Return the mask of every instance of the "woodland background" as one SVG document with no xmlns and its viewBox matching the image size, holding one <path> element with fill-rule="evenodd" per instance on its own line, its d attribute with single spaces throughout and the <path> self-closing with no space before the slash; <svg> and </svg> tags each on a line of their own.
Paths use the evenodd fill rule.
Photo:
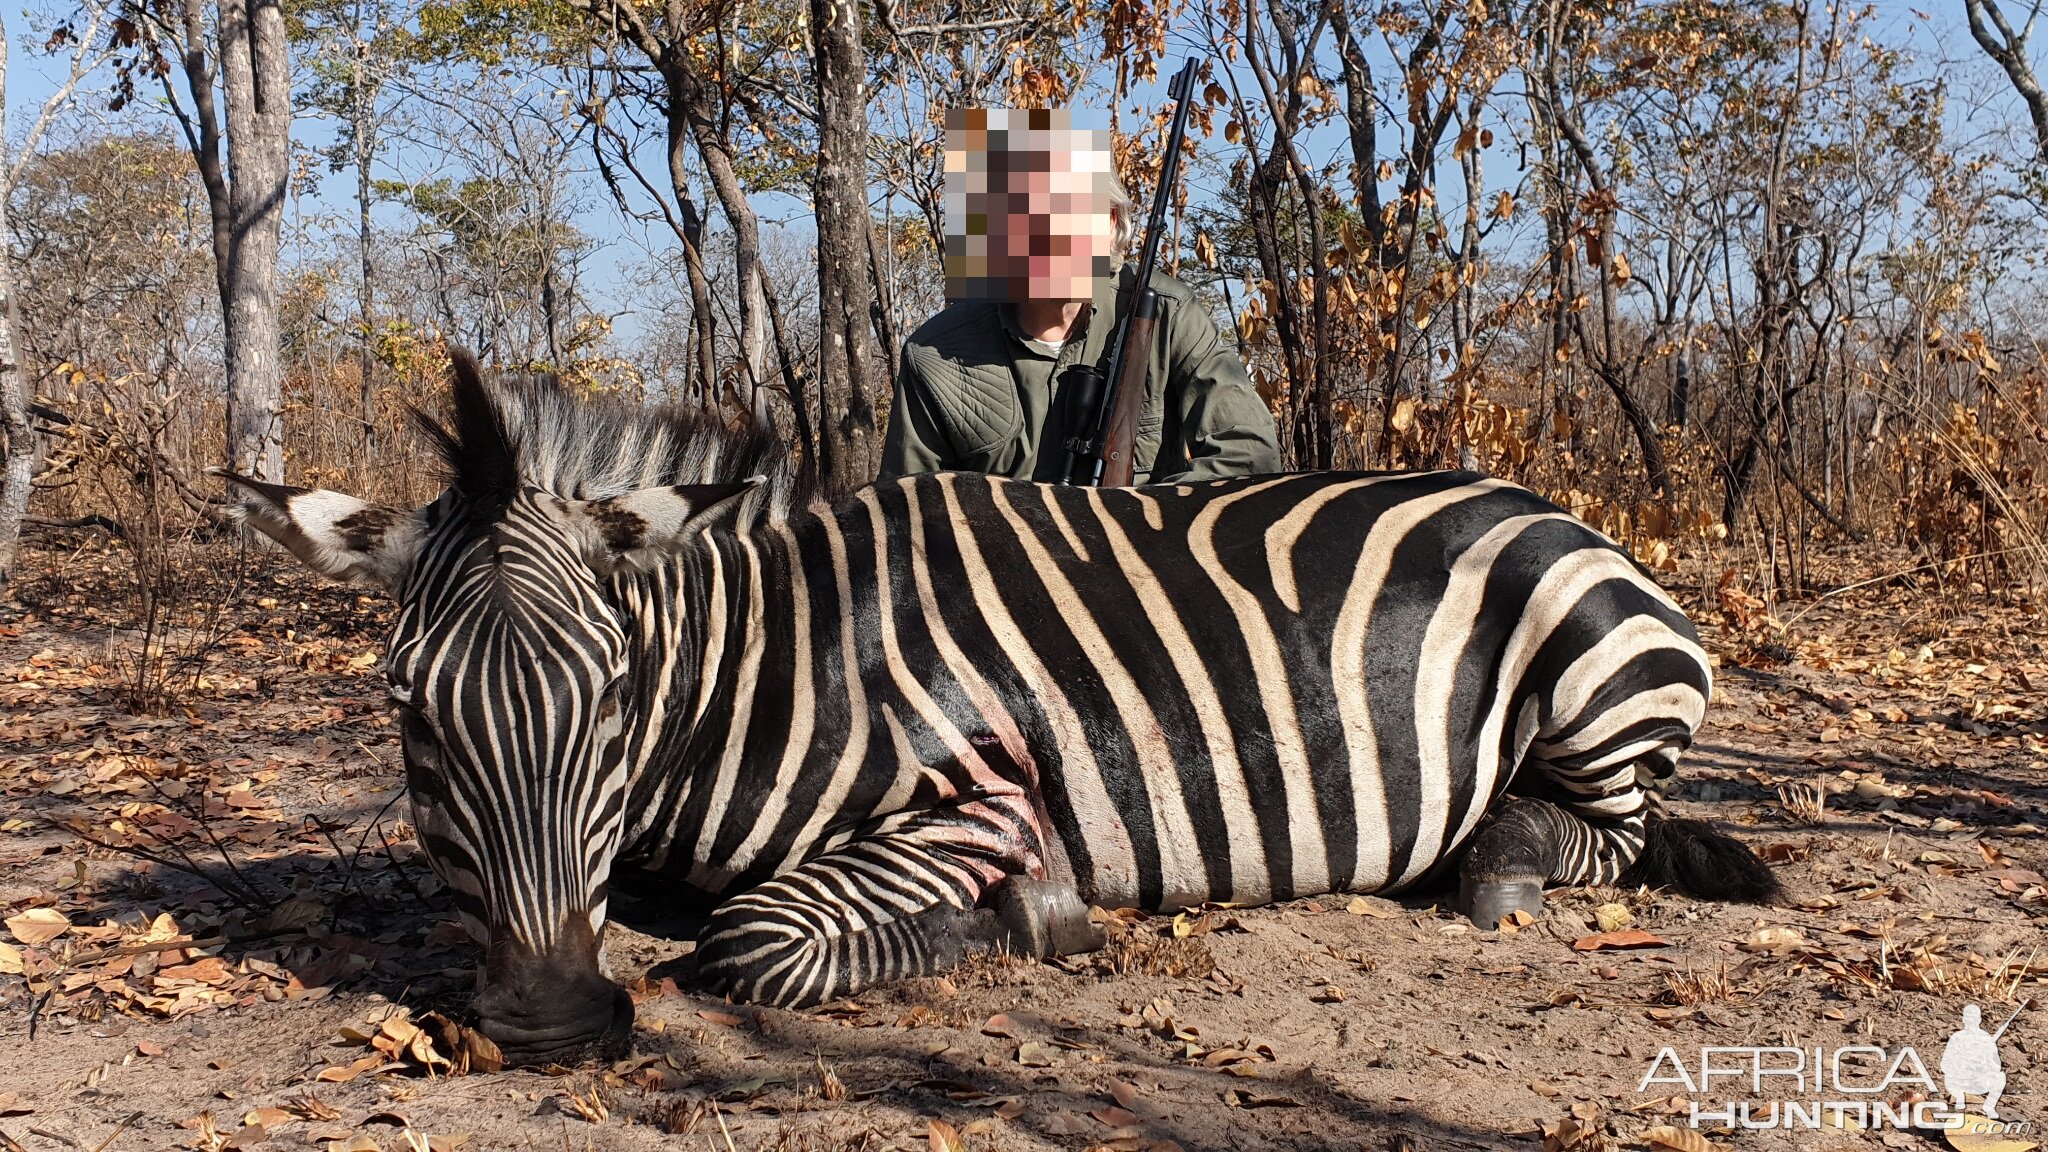
<svg viewBox="0 0 2048 1152">
<path fill-rule="evenodd" d="M 0 629 L 0 1053 L 0 1149 L 578 1147 L 860 1150 L 1389 1148 L 1573 1152 L 1700 1148 L 1686 1098 L 1643 1093 L 1651 1052 L 1731 1044 L 1936 1046 L 1971 1003 L 1992 1023 L 2026 1008 L 2003 1044 L 2010 1114 L 2038 1125 L 2048 962 L 2048 662 L 2042 259 L 2048 232 L 2048 111 L 2033 7 L 2019 0 L 1824 6 L 1809 0 L 1463 0 L 32 0 L 0 33 Z M 606 950 L 640 1004 L 634 1057 L 608 1067 L 462 1078 L 475 953 L 412 835 L 380 654 L 396 608 L 244 542 L 211 465 L 398 502 L 429 499 L 439 482 L 403 411 L 437 403 L 451 345 L 498 367 L 772 424 L 830 490 L 872 476 L 901 339 L 938 308 L 942 121 L 954 103 L 1097 108 L 1133 194 L 1148 200 L 1166 122 L 1163 78 L 1189 53 L 1208 61 L 1167 258 L 1234 335 L 1299 467 L 1475 467 L 1534 486 L 1627 543 L 1690 612 L 1716 665 L 1716 699 L 1668 802 L 1732 827 L 1778 868 L 1793 895 L 1769 910 L 1617 889 L 1554 890 L 1542 922 L 1478 933 L 1426 892 L 1148 917 L 1118 910 L 1113 947 L 1057 966 L 995 959 L 803 1013 L 738 1007 L 690 990 L 687 937 L 660 902 L 613 890 Z M 1741 1133 L 1742 1149 L 2020 1149 L 2025 1141 L 1847 1129 Z"/>
<path fill-rule="evenodd" d="M 1168 114 L 1162 75 L 1187 53 L 1206 60 L 1167 258 L 1235 337 L 1299 468 L 1475 466 L 1544 490 L 1749 628 L 1769 629 L 1777 605 L 1817 590 L 1810 555 L 1846 544 L 1872 558 L 1861 571 L 2033 612 L 2047 568 L 2041 281 L 2048 222 L 2048 97 L 2037 82 L 2033 8 L 1989 0 L 1919 9 L 1754 0 L 1421 0 L 808 0 L 39 0 L 6 33 L 15 71 L 0 179 L 5 485 L 0 490 L 0 574 L 11 570 L 22 531 L 60 551 L 98 548 L 133 577 L 137 699 L 160 695 L 221 600 L 224 497 L 208 465 L 399 501 L 429 498 L 436 481 L 402 409 L 435 394 L 453 344 L 504 370 L 556 371 L 578 388 L 678 401 L 778 427 L 798 462 L 839 491 L 872 477 L 902 337 L 943 305 L 939 256 L 942 123 L 951 104 L 1100 108 L 1128 187 L 1147 200 Z"/>
</svg>

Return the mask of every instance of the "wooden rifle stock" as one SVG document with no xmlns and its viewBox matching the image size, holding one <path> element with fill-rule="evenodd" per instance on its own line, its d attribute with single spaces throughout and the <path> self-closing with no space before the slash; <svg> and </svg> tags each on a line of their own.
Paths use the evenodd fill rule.
<svg viewBox="0 0 2048 1152">
<path fill-rule="evenodd" d="M 1146 380 L 1160 309 L 1157 292 L 1151 287 L 1165 218 L 1178 178 L 1180 157 L 1200 62 L 1189 58 L 1168 87 L 1176 104 L 1132 291 L 1132 306 L 1109 337 L 1110 365 L 1107 374 L 1091 369 L 1091 379 L 1100 385 L 1085 389 L 1086 397 L 1077 407 L 1076 433 L 1067 440 L 1069 483 L 1130 487 L 1136 475 L 1136 427 L 1144 409 Z"/>
<path fill-rule="evenodd" d="M 1127 322 L 1126 341 L 1118 367 L 1118 378 L 1112 384 L 1114 400 L 1102 452 L 1102 468 L 1099 482 L 1101 486 L 1125 487 L 1133 485 L 1136 459 L 1136 428 L 1144 407 L 1146 378 L 1157 321 L 1157 294 L 1148 289 L 1143 291 Z"/>
</svg>

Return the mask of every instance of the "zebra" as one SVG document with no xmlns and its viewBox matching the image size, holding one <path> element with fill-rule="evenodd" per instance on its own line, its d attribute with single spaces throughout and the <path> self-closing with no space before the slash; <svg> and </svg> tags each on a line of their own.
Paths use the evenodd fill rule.
<svg viewBox="0 0 2048 1152">
<path fill-rule="evenodd" d="M 1161 909 L 1407 888 L 1459 873 L 1458 907 L 1483 927 L 1541 907 L 1543 887 L 1641 880 L 1712 898 L 1771 901 L 1780 891 L 1769 868 L 1740 843 L 1700 822 L 1663 819 L 1654 802 L 1708 706 L 1712 672 L 1693 627 L 1650 575 L 1609 538 L 1520 486 L 1471 472 L 1297 473 L 1133 489 L 1068 488 L 958 473 L 905 476 L 826 503 L 804 488 L 775 437 L 688 411 L 576 396 L 542 377 L 486 381 L 468 357 L 455 357 L 450 416 L 418 419 L 449 473 L 443 494 L 417 510 L 231 476 L 247 521 L 323 575 L 383 587 L 400 605 L 385 654 L 416 831 L 484 955 L 475 1018 L 513 1062 L 546 1062 L 628 1041 L 632 1002 L 607 976 L 601 943 L 613 879 L 709 914 L 695 953 L 699 982 L 736 999 L 800 1008 L 1000 949 L 1041 958 L 1100 946 L 1089 906 Z"/>
</svg>

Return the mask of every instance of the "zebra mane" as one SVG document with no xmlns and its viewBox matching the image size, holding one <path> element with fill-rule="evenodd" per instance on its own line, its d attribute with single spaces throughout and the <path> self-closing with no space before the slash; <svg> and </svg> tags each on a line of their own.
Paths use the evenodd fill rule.
<svg viewBox="0 0 2048 1152">
<path fill-rule="evenodd" d="M 800 488 L 786 448 L 770 431 L 752 427 L 735 430 L 713 415 L 672 404 L 642 405 L 616 395 L 577 396 L 551 375 L 501 375 L 487 382 L 471 355 L 458 349 L 453 355 L 451 401 L 446 422 L 414 408 L 414 420 L 433 444 L 447 472 L 447 483 L 488 521 L 496 518 L 520 488 L 530 486 L 567 499 L 594 500 L 665 485 L 728 483 L 767 475 L 763 491 L 744 500 L 738 515 L 742 525 L 761 516 L 779 520 L 810 495 Z"/>
</svg>

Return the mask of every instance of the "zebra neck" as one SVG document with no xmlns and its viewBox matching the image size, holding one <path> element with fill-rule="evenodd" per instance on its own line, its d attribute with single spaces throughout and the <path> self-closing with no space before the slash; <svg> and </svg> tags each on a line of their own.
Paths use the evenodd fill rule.
<svg viewBox="0 0 2048 1152">
<path fill-rule="evenodd" d="M 794 609 L 786 573 L 792 548 L 787 527 L 777 522 L 746 532 L 712 534 L 661 569 L 634 578 L 623 589 L 622 603 L 634 623 L 629 675 L 632 706 L 624 725 L 630 769 L 625 832 L 620 860 L 629 866 L 673 876 L 685 872 L 714 892 L 721 877 L 704 873 L 761 700 L 787 696 L 794 650 L 789 640 Z"/>
</svg>

